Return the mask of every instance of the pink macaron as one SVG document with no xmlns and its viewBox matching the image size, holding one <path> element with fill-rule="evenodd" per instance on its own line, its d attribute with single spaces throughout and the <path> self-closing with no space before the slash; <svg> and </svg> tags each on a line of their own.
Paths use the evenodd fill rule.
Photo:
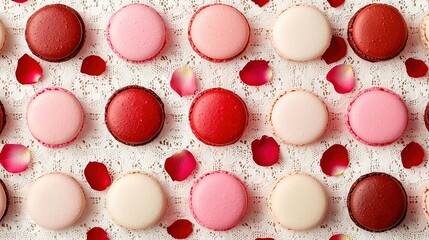
<svg viewBox="0 0 429 240">
<path fill-rule="evenodd" d="M 166 44 L 166 26 L 164 21 L 160 14 L 154 9 L 146 4 L 135 3 L 124 6 L 112 15 L 107 27 L 107 39 L 111 48 L 118 56 L 127 61 L 133 63 L 143 63 L 152 60 L 161 53 Z"/>
<path fill-rule="evenodd" d="M 373 87 L 359 92 L 357 96 L 349 103 L 347 114 L 347 126 L 351 134 L 358 140 L 365 144 L 372 146 L 383 146 L 388 145 L 396 141 L 403 135 L 408 123 L 408 109 L 401 97 L 394 92 L 388 89 L 380 87 Z"/>
<path fill-rule="evenodd" d="M 195 181 L 191 189 L 189 202 L 192 215 L 199 224 L 209 229 L 216 231 L 223 231 L 231 229 L 240 223 L 246 213 L 248 205 L 248 195 L 246 187 L 240 179 L 230 172 L 219 170 L 205 174 Z"/>
<path fill-rule="evenodd" d="M 82 106 L 78 99 L 68 90 L 58 87 L 48 87 L 36 93 L 31 99 L 28 105 L 26 118 L 28 128 L 35 139 L 45 146 L 52 148 L 61 148 L 69 145 L 77 139 L 83 129 L 84 119 L 84 114 Z"/>
</svg>

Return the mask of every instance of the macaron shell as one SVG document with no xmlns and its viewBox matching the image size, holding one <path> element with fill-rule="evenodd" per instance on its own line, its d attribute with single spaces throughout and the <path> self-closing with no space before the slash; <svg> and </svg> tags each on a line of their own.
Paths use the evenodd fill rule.
<svg viewBox="0 0 429 240">
<path fill-rule="evenodd" d="M 5 109 L 1 101 L 0 102 L 0 135 L 4 129 L 4 128 L 6 124 L 6 114 Z"/>
<path fill-rule="evenodd" d="M 115 13 L 114 13 L 109 22 L 107 29 L 107 36 L 108 42 L 113 51 L 124 60 L 134 63 L 142 63 L 153 59 L 159 54 L 166 44 L 166 27 L 164 21 L 158 12 L 151 7 L 143 4 L 130 4 L 123 7 Z"/>
<path fill-rule="evenodd" d="M 429 51 L 429 14 L 423 18 L 420 28 L 420 34 L 423 45 L 424 44 L 426 51 Z"/>
<path fill-rule="evenodd" d="M 295 5 L 284 10 L 278 17 L 273 27 L 272 34 L 272 41 L 275 49 L 280 56 L 289 60 L 302 62 L 311 60 L 322 56 L 329 46 L 332 35 L 331 27 L 325 15 L 320 10 L 315 7 L 307 5 Z"/>
<path fill-rule="evenodd" d="M 0 19 L 0 49 L 1 51 L 4 46 L 6 41 L 6 30 L 4 25 Z"/>
<path fill-rule="evenodd" d="M 3 181 L 1 179 L 0 182 L 0 220 L 4 218 L 7 212 L 8 204 L 8 199 L 6 187 Z"/>
</svg>

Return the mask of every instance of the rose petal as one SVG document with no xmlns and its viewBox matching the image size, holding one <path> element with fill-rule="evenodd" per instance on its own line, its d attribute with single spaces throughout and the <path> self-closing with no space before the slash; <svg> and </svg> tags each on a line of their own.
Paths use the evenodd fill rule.
<svg viewBox="0 0 429 240">
<path fill-rule="evenodd" d="M 267 83 L 271 80 L 273 73 L 273 72 L 269 65 L 267 61 L 263 60 L 253 60 L 249 62 L 244 66 L 244 67 L 239 73 L 240 79 L 246 84 L 252 86 L 260 86 Z"/>
<path fill-rule="evenodd" d="M 170 83 L 171 88 L 175 91 L 181 96 L 179 97 L 188 96 L 194 94 L 198 87 L 197 83 L 196 76 L 192 69 L 188 67 L 177 68 L 173 73 L 172 76 Z"/>
<path fill-rule="evenodd" d="M 329 240 L 350 240 L 350 239 L 347 235 L 343 234 L 335 234 L 337 235 L 333 235 L 332 238 L 331 236 Z"/>
<path fill-rule="evenodd" d="M 334 144 L 336 145 L 333 145 L 324 152 L 320 161 L 320 165 L 323 173 L 324 173 L 329 176 L 337 176 L 341 175 L 348 166 L 349 164 L 348 150 L 343 146 L 339 144 Z"/>
<path fill-rule="evenodd" d="M 332 36 L 331 40 L 330 45 L 326 51 L 322 56 L 322 57 L 327 64 L 330 64 L 338 61 L 345 57 L 347 53 L 347 46 L 345 41 L 342 37 L 336 36 Z"/>
<path fill-rule="evenodd" d="M 336 8 L 337 7 L 341 6 L 345 1 L 346 0 L 328 0 L 328 2 L 331 6 L 332 7 Z"/>
<path fill-rule="evenodd" d="M 31 160 L 31 155 L 29 150 L 25 146 L 18 144 L 8 144 L 4 145 L 2 150 L 0 154 L 0 162 L 5 169 L 7 171 L 11 173 L 19 173 L 24 171 L 27 170 Z"/>
<path fill-rule="evenodd" d="M 257 238 L 254 240 L 274 240 L 274 238 Z"/>
<path fill-rule="evenodd" d="M 107 232 L 103 229 L 99 227 L 95 227 L 91 229 L 87 232 L 87 240 L 109 240 L 109 238 Z"/>
<path fill-rule="evenodd" d="M 86 179 L 89 184 L 94 190 L 101 191 L 105 190 L 106 188 L 110 186 L 111 182 L 111 177 L 107 168 L 103 163 L 97 162 L 89 162 L 85 168 L 84 170 L 84 174 Z"/>
<path fill-rule="evenodd" d="M 412 58 L 408 58 L 405 62 L 407 74 L 411 77 L 414 78 L 418 78 L 422 77 L 426 75 L 428 71 L 428 66 L 421 60 Z"/>
<path fill-rule="evenodd" d="M 39 63 L 28 55 L 24 54 L 18 61 L 18 63 L 16 71 L 16 77 L 19 83 L 24 84 L 33 84 L 38 82 L 42 75 L 43 71 Z"/>
<path fill-rule="evenodd" d="M 268 0 L 252 0 L 252 2 L 253 2 L 259 6 L 260 7 L 261 7 L 268 3 L 270 1 Z"/>
<path fill-rule="evenodd" d="M 173 238 L 178 239 L 186 239 L 193 231 L 193 225 L 189 220 L 183 219 L 179 219 L 174 222 L 174 223 L 167 227 L 167 231 Z"/>
<path fill-rule="evenodd" d="M 94 55 L 92 55 L 87 57 L 83 60 L 81 67 L 81 73 L 83 73 L 92 76 L 99 76 L 106 71 L 106 63 L 101 57 Z"/>
<path fill-rule="evenodd" d="M 29 0 L 12 0 L 13 2 L 20 3 L 24 3 L 28 1 Z"/>
<path fill-rule="evenodd" d="M 409 169 L 415 166 L 419 166 L 424 160 L 424 154 L 425 156 L 424 150 L 421 146 L 421 145 L 415 142 L 411 142 L 402 150 L 401 155 L 402 163 L 404 167 L 404 168 Z"/>
<path fill-rule="evenodd" d="M 353 69 L 350 65 L 345 64 L 341 64 L 332 68 L 328 73 L 326 77 L 328 81 L 332 83 L 336 92 L 342 94 L 351 92 L 355 86 L 355 79 Z"/>
<path fill-rule="evenodd" d="M 175 153 L 175 154 L 170 157 L 166 159 L 164 167 L 167 172 L 170 176 L 173 181 L 182 181 L 186 179 L 194 170 L 196 166 L 196 162 L 194 157 L 190 151 L 186 150 L 182 150 Z"/>
<path fill-rule="evenodd" d="M 251 144 L 252 156 L 255 163 L 261 166 L 271 166 L 277 163 L 279 159 L 280 146 L 279 145 L 275 140 L 274 138 L 265 135 L 260 139 L 255 139 Z"/>
</svg>

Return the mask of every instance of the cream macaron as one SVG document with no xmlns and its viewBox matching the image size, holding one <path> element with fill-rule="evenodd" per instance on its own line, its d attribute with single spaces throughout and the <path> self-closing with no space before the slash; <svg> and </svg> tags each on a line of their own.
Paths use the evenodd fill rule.
<svg viewBox="0 0 429 240">
<path fill-rule="evenodd" d="M 4 25 L 0 19 L 0 51 L 1 51 L 5 44 L 6 40 L 6 30 Z"/>
<path fill-rule="evenodd" d="M 429 14 L 427 14 L 423 19 L 421 24 L 420 27 L 420 33 L 421 39 L 427 51 L 429 52 Z"/>
</svg>

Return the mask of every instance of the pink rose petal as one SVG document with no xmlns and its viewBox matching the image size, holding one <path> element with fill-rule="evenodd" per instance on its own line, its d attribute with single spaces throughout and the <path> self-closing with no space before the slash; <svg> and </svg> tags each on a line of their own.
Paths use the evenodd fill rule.
<svg viewBox="0 0 429 240">
<path fill-rule="evenodd" d="M 332 83 L 336 92 L 342 94 L 351 92 L 355 86 L 355 78 L 354 74 L 353 69 L 350 65 L 345 64 L 341 64 L 332 68 L 328 73 L 326 77 L 328 81 Z"/>
<path fill-rule="evenodd" d="M 337 235 L 333 235 L 332 238 L 331 236 L 329 240 L 350 240 L 350 239 L 347 235 L 343 234 L 335 234 Z"/>
<path fill-rule="evenodd" d="M 328 0 L 328 3 L 332 6 L 330 7 L 336 8 L 344 4 L 345 0 Z"/>
<path fill-rule="evenodd" d="M 259 6 L 260 7 L 262 7 L 270 1 L 268 0 L 252 0 L 252 2 L 253 2 Z"/>
<path fill-rule="evenodd" d="M 271 166 L 277 163 L 279 159 L 280 147 L 278 143 L 276 142 L 274 138 L 265 135 L 260 139 L 255 139 L 251 144 L 252 156 L 255 163 L 261 166 Z"/>
<path fill-rule="evenodd" d="M 28 1 L 29 0 L 12 0 L 13 2 L 20 3 L 24 3 Z"/>
<path fill-rule="evenodd" d="M 89 184 L 94 190 L 101 191 L 105 190 L 106 188 L 110 186 L 111 182 L 111 177 L 107 168 L 103 163 L 97 162 L 89 162 L 85 168 L 84 170 L 84 174 L 86 179 Z"/>
<path fill-rule="evenodd" d="M 31 159 L 31 155 L 29 150 L 25 146 L 18 144 L 8 144 L 4 145 L 2 150 L 0 153 L 0 162 L 5 169 L 7 171 L 11 173 L 19 173 L 24 171 L 28 169 Z"/>
<path fill-rule="evenodd" d="M 193 225 L 189 220 L 183 219 L 178 219 L 180 220 L 176 220 L 174 223 L 167 227 L 167 231 L 169 235 L 176 239 L 186 239 L 193 231 Z"/>
<path fill-rule="evenodd" d="M 259 86 L 263 85 L 267 83 L 271 80 L 273 73 L 272 69 L 270 67 L 267 61 L 263 60 L 253 60 L 249 62 L 248 62 L 244 67 L 239 73 L 240 79 L 246 84 L 250 86 Z"/>
<path fill-rule="evenodd" d="M 322 169 L 322 172 L 329 176 L 338 176 L 343 174 L 344 170 L 348 167 L 349 163 L 348 150 L 343 146 L 339 144 L 334 144 L 336 145 L 333 145 L 324 152 L 320 161 L 320 165 Z"/>
<path fill-rule="evenodd" d="M 401 154 L 401 158 L 404 168 L 409 169 L 412 167 L 418 166 L 423 163 L 424 159 L 424 154 L 425 156 L 424 150 L 421 146 L 421 145 L 415 142 L 411 142 L 402 150 Z"/>
<path fill-rule="evenodd" d="M 421 60 L 412 58 L 408 58 L 405 62 L 407 74 L 411 77 L 414 78 L 418 78 L 423 77 L 427 74 L 428 70 L 428 66 Z"/>
<path fill-rule="evenodd" d="M 346 42 L 342 37 L 336 36 L 332 36 L 331 42 L 329 47 L 323 55 L 322 57 L 327 64 L 330 64 L 338 61 L 345 57 L 347 53 L 347 46 Z"/>
<path fill-rule="evenodd" d="M 95 227 L 91 229 L 87 232 L 87 240 L 109 240 L 109 238 L 107 232 L 103 229 L 99 227 Z"/>
<path fill-rule="evenodd" d="M 182 150 L 177 152 L 172 156 L 166 159 L 164 167 L 168 174 L 169 174 L 173 181 L 182 181 L 186 179 L 194 170 L 196 166 L 196 162 L 194 157 L 190 151 L 186 150 Z"/>
<path fill-rule="evenodd" d="M 29 84 L 33 84 L 38 82 L 42 76 L 43 70 L 38 62 L 25 53 L 18 61 L 18 63 L 16 71 L 16 77 L 19 83 L 24 84 L 22 85 Z"/>
<path fill-rule="evenodd" d="M 186 96 L 188 96 L 194 94 L 198 87 L 196 76 L 192 69 L 188 67 L 183 67 L 176 70 L 175 70 L 172 76 L 170 83 L 171 88 L 178 93 L 181 97 Z"/>
<path fill-rule="evenodd" d="M 101 57 L 94 55 L 92 55 L 87 57 L 83 60 L 81 67 L 81 73 L 83 73 L 92 76 L 99 76 L 106 71 L 106 63 Z"/>
</svg>

